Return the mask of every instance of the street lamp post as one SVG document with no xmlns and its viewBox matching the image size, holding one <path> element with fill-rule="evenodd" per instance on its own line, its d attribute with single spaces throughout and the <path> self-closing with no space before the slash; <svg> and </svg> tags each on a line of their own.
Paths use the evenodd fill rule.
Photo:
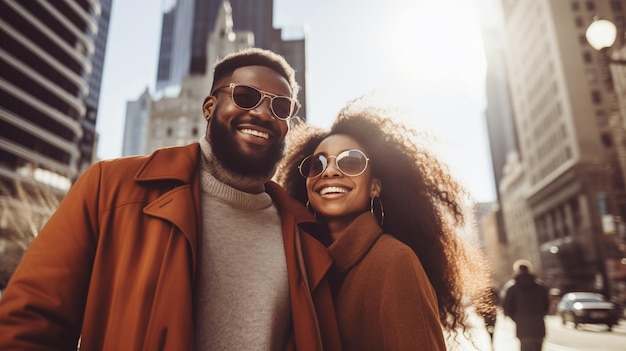
<svg viewBox="0 0 626 351">
<path fill-rule="evenodd" d="M 622 127 L 626 127 L 626 46 L 619 48 L 613 48 L 616 41 L 618 32 L 615 24 L 608 20 L 595 18 L 593 22 L 588 27 L 585 34 L 587 40 L 592 47 L 601 53 L 605 61 L 609 67 L 609 76 L 611 83 L 609 88 L 614 91 L 614 95 L 617 105 L 617 114 L 622 116 L 620 120 Z M 620 34 L 622 38 L 626 38 L 626 32 Z"/>
<path fill-rule="evenodd" d="M 605 71 L 608 67 L 609 72 L 605 72 L 607 80 L 607 87 L 611 94 L 612 106 L 611 105 L 610 125 L 614 135 L 614 144 L 617 152 L 622 178 L 626 185 L 626 58 L 626 46 L 619 48 L 613 48 L 616 41 L 618 32 L 615 24 L 609 20 L 594 18 L 594 20 L 587 29 L 585 34 L 588 42 L 593 48 L 601 53 L 604 60 L 602 67 Z M 605 234 L 595 235 L 596 253 L 598 257 L 598 263 L 603 285 L 603 291 L 610 296 L 611 292 L 609 277 L 607 276 L 605 250 Z M 623 35 L 626 33 L 619 33 Z M 620 218 L 616 216 L 613 218 Z"/>
</svg>

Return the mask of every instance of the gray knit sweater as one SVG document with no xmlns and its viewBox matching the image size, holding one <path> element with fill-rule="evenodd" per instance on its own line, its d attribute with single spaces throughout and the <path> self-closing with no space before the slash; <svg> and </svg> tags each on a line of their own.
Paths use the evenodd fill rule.
<svg viewBox="0 0 626 351">
<path fill-rule="evenodd" d="M 196 350 L 283 350 L 290 320 L 290 308 L 287 273 L 280 219 L 271 198 L 263 189 L 263 185 L 272 175 L 255 179 L 246 178 L 227 172 L 213 156 L 209 143 L 203 137 L 200 142 L 203 155 L 201 170 L 203 229 L 199 253 L 198 280 L 196 294 Z"/>
</svg>

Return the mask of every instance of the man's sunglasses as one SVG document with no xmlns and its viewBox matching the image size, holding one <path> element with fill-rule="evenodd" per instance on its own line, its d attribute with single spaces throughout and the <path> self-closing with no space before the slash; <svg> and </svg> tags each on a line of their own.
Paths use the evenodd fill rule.
<svg viewBox="0 0 626 351">
<path fill-rule="evenodd" d="M 274 117 L 275 117 L 281 120 L 288 120 L 295 115 L 301 106 L 296 100 L 286 96 L 280 96 L 246 85 L 234 83 L 231 83 L 227 86 L 218 87 L 212 91 L 211 96 L 216 92 L 225 88 L 231 88 L 231 97 L 236 106 L 245 110 L 251 110 L 259 106 L 265 97 L 270 98 L 270 108 Z"/>
<path fill-rule="evenodd" d="M 331 158 L 335 158 L 336 167 L 346 176 L 357 176 L 362 174 L 366 170 L 369 160 L 369 158 L 360 150 L 353 149 L 341 152 L 338 156 L 325 156 L 321 154 L 310 155 L 305 158 L 298 167 L 301 175 L 306 178 L 312 178 L 320 176 L 326 169 Z"/>
</svg>

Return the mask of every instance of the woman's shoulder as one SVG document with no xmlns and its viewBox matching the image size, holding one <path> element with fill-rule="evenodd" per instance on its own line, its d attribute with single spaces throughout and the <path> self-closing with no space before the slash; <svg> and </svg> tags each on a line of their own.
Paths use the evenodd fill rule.
<svg viewBox="0 0 626 351">
<path fill-rule="evenodd" d="M 410 247 L 393 236 L 389 234 L 382 234 L 371 249 L 370 254 L 373 257 L 381 259 L 392 265 L 397 265 L 411 263 L 421 266 L 419 259 L 415 253 Z"/>
<path fill-rule="evenodd" d="M 396 286 L 396 284 L 407 286 L 428 286 L 429 282 L 423 266 L 415 253 L 410 247 L 391 235 L 387 234 L 383 234 L 376 242 L 366 258 L 370 272 L 378 274 L 385 277 L 386 284 Z"/>
<path fill-rule="evenodd" d="M 380 250 L 392 250 L 400 254 L 405 254 L 410 253 L 415 254 L 411 248 L 407 245 L 390 234 L 383 233 L 376 242 L 374 246 Z"/>
</svg>

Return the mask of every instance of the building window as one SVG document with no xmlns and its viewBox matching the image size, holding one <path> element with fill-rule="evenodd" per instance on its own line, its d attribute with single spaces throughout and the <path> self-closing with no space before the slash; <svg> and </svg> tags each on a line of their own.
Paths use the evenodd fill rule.
<svg viewBox="0 0 626 351">
<path fill-rule="evenodd" d="M 591 63 L 593 61 L 593 57 L 591 53 L 587 51 L 586 51 L 584 52 L 583 53 L 583 59 L 585 63 Z"/>
<path fill-rule="evenodd" d="M 599 91 L 595 90 L 593 91 L 592 92 L 592 102 L 595 104 L 600 104 L 602 101 L 601 93 Z"/>
<path fill-rule="evenodd" d="M 612 139 L 609 133 L 607 132 L 605 132 L 601 134 L 601 140 L 603 145 L 607 148 L 612 148 L 613 144 Z"/>
<path fill-rule="evenodd" d="M 586 45 L 588 43 L 586 38 L 585 34 L 580 34 L 579 37 L 579 43 L 582 45 Z"/>
<path fill-rule="evenodd" d="M 586 4 L 586 9 L 589 11 L 594 11 L 595 9 L 595 3 L 592 1 L 587 1 Z"/>
<path fill-rule="evenodd" d="M 576 12 L 577 11 L 580 9 L 580 5 L 579 5 L 578 1 L 573 1 L 571 4 L 571 6 L 572 10 Z"/>
<path fill-rule="evenodd" d="M 580 17 L 576 17 L 575 22 L 576 26 L 579 28 L 583 28 L 584 26 L 584 22 L 582 18 Z"/>
<path fill-rule="evenodd" d="M 170 127 L 168 127 L 167 130 L 166 135 L 167 137 L 171 137 L 173 132 L 172 128 Z"/>
<path fill-rule="evenodd" d="M 613 10 L 614 11 L 618 12 L 623 10 L 623 7 L 622 0 L 614 0 L 611 2 L 611 6 Z"/>
<path fill-rule="evenodd" d="M 197 137 L 198 135 L 198 129 L 197 127 L 193 127 L 191 133 L 192 137 Z"/>
</svg>

